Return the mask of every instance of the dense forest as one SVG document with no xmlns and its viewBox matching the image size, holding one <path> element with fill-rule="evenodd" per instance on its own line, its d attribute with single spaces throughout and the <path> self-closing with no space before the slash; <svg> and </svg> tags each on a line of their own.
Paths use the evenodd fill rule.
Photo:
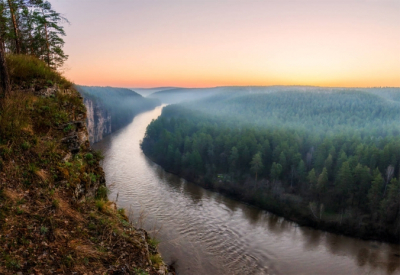
<svg viewBox="0 0 400 275">
<path fill-rule="evenodd" d="M 101 106 L 111 115 L 111 130 L 115 131 L 130 123 L 132 121 L 133 117 L 140 113 L 154 108 L 160 104 L 159 99 L 148 99 L 131 90 L 123 88 L 101 87 L 76 86 L 76 89 L 82 94 L 85 99 L 89 99 Z"/>
<path fill-rule="evenodd" d="M 271 88 L 221 89 L 212 96 L 198 100 L 165 107 L 161 116 L 149 125 L 141 146 L 145 154 L 168 170 L 209 188 L 215 189 L 282 215 L 300 223 L 364 238 L 399 241 L 400 231 L 400 124 L 400 89 L 330 89 L 299 87 L 273 87 Z"/>
<path fill-rule="evenodd" d="M 190 101 L 199 100 L 208 97 L 213 96 L 214 94 L 225 90 L 225 86 L 220 88 L 215 88 L 211 89 L 205 88 L 167 88 L 153 93 L 147 96 L 150 98 L 156 98 L 160 100 L 164 103 L 172 104 L 186 101 Z"/>
</svg>

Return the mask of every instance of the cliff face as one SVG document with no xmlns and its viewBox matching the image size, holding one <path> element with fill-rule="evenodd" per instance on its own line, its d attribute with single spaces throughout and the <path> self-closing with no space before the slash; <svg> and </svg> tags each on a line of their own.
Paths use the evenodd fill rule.
<svg viewBox="0 0 400 275">
<path fill-rule="evenodd" d="M 95 143 L 103 139 L 106 135 L 111 134 L 112 130 L 111 123 L 111 115 L 106 109 L 106 108 L 99 103 L 89 98 L 84 98 L 84 105 L 86 106 L 87 114 L 87 119 L 86 119 L 89 136 L 90 143 Z"/>
<path fill-rule="evenodd" d="M 134 228 L 129 222 L 123 209 L 117 209 L 115 203 L 108 201 L 104 173 L 99 163 L 101 155 L 90 148 L 88 130 L 86 126 L 86 112 L 82 97 L 73 89 L 60 89 L 56 86 L 44 94 L 33 91 L 16 91 L 2 102 L 2 113 L 0 117 L 0 274 L 167 274 L 167 269 L 156 249 L 145 231 Z M 104 115 L 96 113 L 96 105 L 90 105 L 89 120 L 95 122 Z"/>
<path fill-rule="evenodd" d="M 94 143 L 99 141 L 109 134 L 118 130 L 132 122 L 132 119 L 139 113 L 150 110 L 161 104 L 161 102 L 157 99 L 151 99 L 145 98 L 131 90 L 122 88 L 102 87 L 76 86 L 77 91 L 83 96 L 85 105 L 87 110 L 87 122 L 90 142 Z"/>
</svg>

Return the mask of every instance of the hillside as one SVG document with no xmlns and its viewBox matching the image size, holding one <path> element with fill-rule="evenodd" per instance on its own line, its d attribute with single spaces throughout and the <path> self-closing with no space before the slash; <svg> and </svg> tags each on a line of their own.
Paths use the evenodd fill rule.
<svg viewBox="0 0 400 275">
<path fill-rule="evenodd" d="M 218 88 L 213 89 L 207 88 L 171 88 L 173 89 L 168 89 L 156 92 L 151 94 L 146 97 L 151 98 L 155 98 L 159 99 L 163 103 L 171 104 L 178 103 L 187 101 L 198 100 L 210 96 L 214 95 L 222 90 Z"/>
<path fill-rule="evenodd" d="M 91 150 L 85 122 L 86 112 L 83 99 L 70 82 L 36 58 L 22 55 L 8 55 L 7 60 L 11 77 L 12 93 L 1 100 L 0 117 L 0 274 L 163 274 L 167 271 L 153 242 L 145 231 L 133 227 L 129 222 L 123 209 L 116 209 L 115 204 L 107 199 L 107 190 L 103 171 L 99 164 L 100 154 Z"/>
<path fill-rule="evenodd" d="M 154 88 L 131 88 L 131 90 L 143 96 L 144 97 L 146 97 L 154 93 L 166 90 L 175 89 L 178 87 L 156 87 Z"/>
<path fill-rule="evenodd" d="M 306 225 L 359 237 L 397 242 L 400 240 L 400 125 L 400 106 L 397 100 L 400 89 L 374 89 L 352 90 L 348 89 L 294 88 L 290 90 L 270 91 L 261 88 L 258 92 L 234 89 L 195 101 L 185 102 L 165 107 L 161 116 L 149 125 L 142 146 L 144 153 L 167 170 L 180 175 L 205 187 L 211 188 L 251 203 Z"/>
<path fill-rule="evenodd" d="M 120 129 L 130 123 L 136 115 L 144 111 L 150 110 L 161 104 L 158 99 L 151 99 L 142 97 L 141 95 L 129 89 L 108 87 L 98 87 L 80 86 L 76 85 L 75 88 L 84 98 L 84 103 L 87 108 L 88 114 L 88 129 L 91 143 L 97 142 L 107 135 Z"/>
</svg>

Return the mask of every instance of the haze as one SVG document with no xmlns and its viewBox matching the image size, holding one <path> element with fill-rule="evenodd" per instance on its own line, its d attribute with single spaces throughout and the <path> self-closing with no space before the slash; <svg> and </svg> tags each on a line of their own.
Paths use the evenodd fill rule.
<svg viewBox="0 0 400 275">
<path fill-rule="evenodd" d="M 66 67 L 66 76 L 77 84 L 86 85 L 129 87 L 158 87 L 162 86 L 185 87 L 203 87 L 232 85 L 308 85 L 349 87 L 400 86 L 400 1 L 394 1 L 175 1 L 113 1 L 51 0 L 55 9 L 63 12 L 72 24 L 66 27 L 67 33 L 65 51 L 70 57 Z"/>
</svg>

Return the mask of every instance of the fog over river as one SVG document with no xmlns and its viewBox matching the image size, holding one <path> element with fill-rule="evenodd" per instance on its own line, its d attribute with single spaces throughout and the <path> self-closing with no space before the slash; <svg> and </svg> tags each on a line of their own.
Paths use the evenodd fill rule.
<svg viewBox="0 0 400 275">
<path fill-rule="evenodd" d="M 356 239 L 328 233 L 303 227 L 267 212 L 204 189 L 166 172 L 142 153 L 139 144 L 145 133 L 147 125 L 161 114 L 162 106 L 153 110 L 137 115 L 132 123 L 95 144 L 94 148 L 102 151 L 105 157 L 102 163 L 106 176 L 107 184 L 111 191 L 109 198 L 115 201 L 118 193 L 117 205 L 133 212 L 131 218 L 133 222 L 143 221 L 143 227 L 150 232 L 155 229 L 157 239 L 161 241 L 159 249 L 165 261 L 174 265 L 178 274 L 333 274 L 400 274 L 400 246 Z"/>
</svg>

